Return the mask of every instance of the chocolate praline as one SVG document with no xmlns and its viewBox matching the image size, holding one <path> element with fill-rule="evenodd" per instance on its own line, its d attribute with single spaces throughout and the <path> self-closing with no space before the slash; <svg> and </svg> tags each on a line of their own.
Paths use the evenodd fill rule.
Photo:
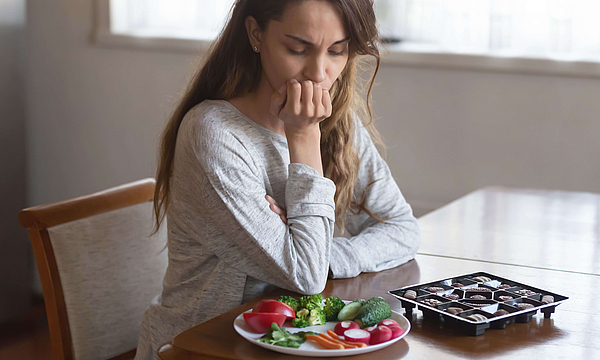
<svg viewBox="0 0 600 360">
<path fill-rule="evenodd" d="M 533 308 L 534 306 L 534 305 L 527 303 L 518 303 L 514 305 L 520 310 L 523 310 Z"/>
<path fill-rule="evenodd" d="M 444 295 L 444 297 L 452 300 L 457 300 L 461 297 L 457 294 L 450 293 L 452 294 L 448 294 Z"/>
<path fill-rule="evenodd" d="M 457 282 L 458 283 L 454 283 L 450 286 L 455 287 L 461 287 L 465 286 L 461 283 Z"/>
<path fill-rule="evenodd" d="M 541 300 L 542 304 L 548 304 L 554 302 L 554 297 L 550 295 L 544 295 Z"/>
<path fill-rule="evenodd" d="M 465 302 L 464 304 L 474 307 L 484 307 L 492 304 L 480 304 Z"/>
<path fill-rule="evenodd" d="M 474 295 L 469 297 L 471 299 L 479 300 L 483 300 L 488 299 L 485 296 L 481 295 Z"/>
<path fill-rule="evenodd" d="M 470 292 L 474 291 L 485 292 L 491 292 L 493 291 L 487 288 L 477 287 L 472 288 L 466 289 L 466 291 Z"/>
<path fill-rule="evenodd" d="M 464 311 L 464 309 L 457 307 L 449 307 L 446 311 L 451 314 L 457 314 L 463 311 Z"/>
<path fill-rule="evenodd" d="M 485 321 L 487 318 L 486 316 L 479 314 L 474 314 L 467 317 L 466 318 L 466 319 L 477 322 L 481 321 Z"/>
<path fill-rule="evenodd" d="M 433 307 L 435 307 L 441 304 L 442 304 L 442 302 L 436 299 L 426 299 L 421 302 L 424 304 Z"/>
<path fill-rule="evenodd" d="M 429 287 L 424 290 L 427 290 L 429 292 L 435 293 L 437 292 L 444 291 L 445 289 L 441 287 Z"/>
<path fill-rule="evenodd" d="M 509 314 L 509 312 L 503 309 L 500 309 L 493 314 L 496 316 L 500 316 L 504 315 Z"/>
<path fill-rule="evenodd" d="M 521 289 L 523 290 L 519 290 L 515 291 L 515 293 L 523 296 L 528 296 L 536 294 L 537 293 L 531 290 L 525 289 Z"/>
<path fill-rule="evenodd" d="M 413 290 L 408 290 L 404 293 L 403 297 L 407 299 L 411 299 L 411 300 L 416 298 L 417 297 L 417 293 Z"/>
</svg>

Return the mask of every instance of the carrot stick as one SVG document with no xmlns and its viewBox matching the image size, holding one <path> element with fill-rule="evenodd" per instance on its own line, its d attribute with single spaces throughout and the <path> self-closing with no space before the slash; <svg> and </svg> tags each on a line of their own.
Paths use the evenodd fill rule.
<svg viewBox="0 0 600 360">
<path fill-rule="evenodd" d="M 348 343 L 340 339 L 336 339 L 329 336 L 325 334 L 318 334 L 322 337 L 334 343 L 336 343 L 340 344 L 346 348 L 358 348 L 361 346 L 357 345 L 359 343 Z"/>
<path fill-rule="evenodd" d="M 334 343 L 320 336 L 316 335 L 306 335 L 306 339 L 308 340 L 312 340 L 316 342 L 325 348 L 330 349 L 345 349 L 344 345 L 338 344 L 339 343 Z"/>
<path fill-rule="evenodd" d="M 337 340 L 341 342 L 346 346 L 349 345 L 353 345 L 357 347 L 365 347 L 368 345 L 367 344 L 360 342 L 351 342 L 343 340 L 334 332 L 330 330 L 327 331 L 327 332 L 332 338 Z"/>
</svg>

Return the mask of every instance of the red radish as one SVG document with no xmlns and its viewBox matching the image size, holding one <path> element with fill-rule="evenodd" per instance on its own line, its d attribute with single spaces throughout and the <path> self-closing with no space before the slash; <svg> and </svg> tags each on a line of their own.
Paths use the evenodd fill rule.
<svg viewBox="0 0 600 360">
<path fill-rule="evenodd" d="M 345 331 L 348 330 L 354 329 L 358 329 L 360 328 L 358 324 L 352 321 L 342 321 L 335 325 L 334 332 L 338 335 L 343 336 Z"/>
<path fill-rule="evenodd" d="M 391 339 L 394 339 L 400 336 L 404 333 L 404 331 L 399 325 L 397 322 L 391 319 L 386 319 L 379 322 L 378 326 L 386 326 L 392 330 L 392 335 Z"/>
<path fill-rule="evenodd" d="M 363 330 L 365 330 L 370 333 L 376 329 L 375 327 L 368 327 Z"/>
<path fill-rule="evenodd" d="M 404 331 L 401 327 L 397 326 L 388 326 L 388 328 L 392 331 L 392 335 L 391 339 L 394 339 L 400 336 L 404 333 Z"/>
<path fill-rule="evenodd" d="M 371 338 L 369 344 L 373 345 L 385 342 L 391 339 L 392 337 L 392 330 L 388 327 L 384 325 L 381 325 L 376 328 L 371 334 Z"/>
<path fill-rule="evenodd" d="M 369 344 L 371 337 L 371 335 L 367 331 L 359 329 L 349 329 L 351 330 L 346 330 L 343 335 L 346 341 L 355 342 L 359 342 L 367 344 Z"/>
<path fill-rule="evenodd" d="M 395 326 L 400 327 L 398 323 L 394 320 L 390 319 L 384 319 L 378 323 L 378 326 L 383 325 L 390 327 L 391 326 Z"/>
</svg>

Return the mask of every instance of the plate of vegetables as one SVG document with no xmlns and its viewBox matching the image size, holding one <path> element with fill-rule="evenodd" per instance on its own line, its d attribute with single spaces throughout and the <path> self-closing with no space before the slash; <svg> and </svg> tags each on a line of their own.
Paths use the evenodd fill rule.
<svg viewBox="0 0 600 360">
<path fill-rule="evenodd" d="M 360 299 L 354 301 L 342 300 L 335 296 L 324 299 L 318 294 L 295 298 L 284 295 L 278 299 L 263 299 L 251 309 L 239 315 L 233 323 L 235 331 L 249 341 L 259 346 L 281 353 L 304 356 L 321 357 L 348 356 L 366 353 L 378 350 L 393 344 L 407 335 L 411 327 L 410 322 L 402 315 L 393 311 L 383 298 L 375 297 L 368 300 Z"/>
</svg>

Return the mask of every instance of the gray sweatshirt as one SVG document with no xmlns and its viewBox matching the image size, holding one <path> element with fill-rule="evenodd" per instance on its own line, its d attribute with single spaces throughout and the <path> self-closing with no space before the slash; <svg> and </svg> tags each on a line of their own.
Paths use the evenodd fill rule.
<svg viewBox="0 0 600 360">
<path fill-rule="evenodd" d="M 334 183 L 309 166 L 290 162 L 286 138 L 253 122 L 225 100 L 206 100 L 189 111 L 184 118 L 178 132 L 171 188 L 171 198 L 167 216 L 169 263 L 163 284 L 163 293 L 155 298 L 144 315 L 136 359 L 157 359 L 157 348 L 183 331 L 223 313 L 277 286 L 303 294 L 317 294 L 324 289 L 330 268 L 334 278 L 354 277 L 363 272 L 376 272 L 403 264 L 414 257 L 420 242 L 419 228 L 385 161 L 381 158 L 366 129 L 357 120 L 355 146 L 361 161 L 354 191 L 356 199 L 365 199 L 365 205 L 371 212 L 389 220 L 379 223 L 363 212 L 356 214 L 348 211 L 345 227 L 347 237 L 334 237 L 335 224 Z M 272 196 L 287 212 L 287 226 L 269 207 L 265 194 Z"/>
</svg>

